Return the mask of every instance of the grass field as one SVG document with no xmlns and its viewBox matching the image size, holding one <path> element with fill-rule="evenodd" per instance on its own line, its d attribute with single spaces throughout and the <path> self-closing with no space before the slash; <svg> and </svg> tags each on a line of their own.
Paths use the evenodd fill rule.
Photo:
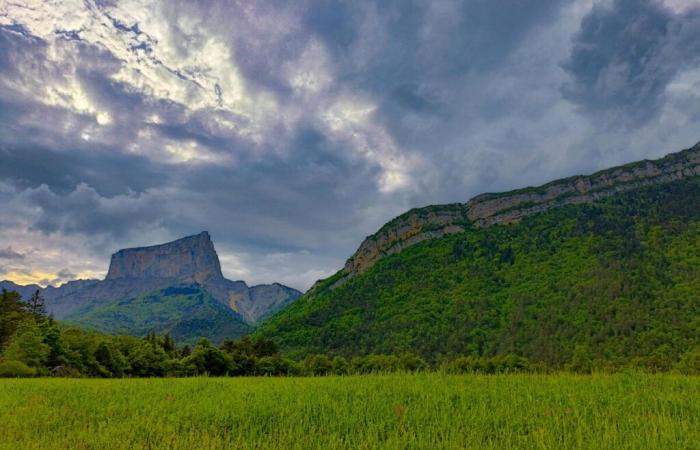
<svg viewBox="0 0 700 450">
<path fill-rule="evenodd" d="M 0 380 L 0 449 L 60 448 L 87 449 L 166 448 L 170 449 L 223 448 L 333 449 L 338 448 L 390 449 L 489 448 L 497 449 L 520 448 L 564 449 L 571 448 L 642 449 L 700 449 L 700 378 L 668 375 L 503 375 L 499 376 L 422 374 L 400 375 L 303 378 L 223 378 L 100 380 L 60 379 Z"/>
</svg>

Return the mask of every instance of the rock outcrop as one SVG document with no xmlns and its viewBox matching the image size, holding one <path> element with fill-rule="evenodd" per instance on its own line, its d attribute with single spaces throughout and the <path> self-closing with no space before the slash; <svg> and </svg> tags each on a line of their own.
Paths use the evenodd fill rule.
<svg viewBox="0 0 700 450">
<path fill-rule="evenodd" d="M 37 289 L 42 290 L 47 308 L 57 319 L 61 319 L 90 304 L 118 299 L 128 299 L 172 287 L 196 285 L 204 289 L 216 300 L 240 316 L 245 323 L 254 324 L 301 296 L 301 292 L 278 283 L 249 287 L 245 282 L 228 280 L 222 274 L 220 262 L 209 233 L 205 232 L 160 245 L 120 250 L 112 255 L 107 276 L 104 280 L 78 280 L 69 282 L 59 287 L 20 286 L 10 282 L 1 282 L 0 286 L 19 291 L 26 298 Z"/>
<path fill-rule="evenodd" d="M 157 278 L 178 279 L 185 278 L 201 284 L 207 280 L 223 279 L 219 260 L 208 232 L 205 231 L 197 235 L 187 237 L 165 244 L 153 246 L 120 250 L 112 255 L 106 280 L 127 279 L 152 279 Z"/>
<path fill-rule="evenodd" d="M 333 286 L 341 285 L 345 280 L 365 271 L 383 257 L 395 253 L 420 242 L 441 237 L 448 234 L 464 232 L 468 227 L 482 227 L 494 225 L 515 223 L 528 216 L 544 212 L 550 209 L 571 204 L 589 203 L 615 194 L 654 184 L 659 184 L 694 176 L 700 175 L 700 142 L 691 148 L 654 161 L 646 160 L 602 171 L 589 176 L 576 176 L 552 182 L 539 187 L 527 188 L 499 194 L 482 194 L 462 204 L 439 205 L 413 209 L 389 222 L 373 235 L 366 238 L 354 255 L 347 261 L 343 270 L 344 275 Z"/>
</svg>

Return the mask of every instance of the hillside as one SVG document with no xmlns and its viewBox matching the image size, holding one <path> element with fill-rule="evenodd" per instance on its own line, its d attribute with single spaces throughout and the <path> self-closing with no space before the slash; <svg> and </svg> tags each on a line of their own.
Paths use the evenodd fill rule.
<svg viewBox="0 0 700 450">
<path fill-rule="evenodd" d="M 218 345 L 226 338 L 241 336 L 250 331 L 250 326 L 244 323 L 236 313 L 211 297 L 209 293 L 198 285 L 191 285 L 167 288 L 136 297 L 88 304 L 74 311 L 63 319 L 65 323 L 111 334 L 127 334 L 137 336 L 146 336 L 149 332 L 161 335 L 169 334 L 177 343 L 195 345 L 200 336 L 205 336 Z"/>
<path fill-rule="evenodd" d="M 654 367 L 666 367 L 684 353 L 700 345 L 700 183 L 698 173 L 700 145 L 655 162 L 646 161 L 604 171 L 589 177 L 577 177 L 511 193 L 480 196 L 466 204 L 436 206 L 411 211 L 389 223 L 363 244 L 342 271 L 320 282 L 296 303 L 264 323 L 254 335 L 274 338 L 293 354 L 332 353 L 348 356 L 370 353 L 416 352 L 430 360 L 456 355 L 492 355 L 514 353 L 558 368 L 581 357 L 606 366 L 634 362 Z M 500 202 L 487 217 L 473 218 L 483 200 Z M 598 189 L 590 180 L 606 180 Z"/>
</svg>

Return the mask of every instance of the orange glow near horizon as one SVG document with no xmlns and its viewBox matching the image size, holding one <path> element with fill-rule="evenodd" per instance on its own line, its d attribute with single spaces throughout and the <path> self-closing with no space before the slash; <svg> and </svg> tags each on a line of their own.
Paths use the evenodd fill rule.
<svg viewBox="0 0 700 450">
<path fill-rule="evenodd" d="M 19 285 L 27 285 L 36 284 L 42 287 L 46 287 L 50 284 L 58 286 L 70 280 L 61 281 L 60 283 L 49 283 L 52 281 L 60 278 L 58 274 L 53 272 L 35 271 L 29 273 L 25 273 L 14 271 L 10 271 L 0 275 L 0 280 L 4 280 L 13 282 Z M 82 272 L 77 274 L 76 279 L 102 279 L 105 273 L 88 272 Z"/>
</svg>

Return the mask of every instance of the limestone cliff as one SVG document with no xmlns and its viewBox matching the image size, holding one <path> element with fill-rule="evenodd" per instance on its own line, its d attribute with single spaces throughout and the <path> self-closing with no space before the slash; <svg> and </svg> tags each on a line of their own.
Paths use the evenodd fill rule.
<svg viewBox="0 0 700 450">
<path fill-rule="evenodd" d="M 525 217 L 569 204 L 586 203 L 651 184 L 658 184 L 700 175 L 700 142 L 691 148 L 654 161 L 646 160 L 598 172 L 589 176 L 576 176 L 551 182 L 539 187 L 527 188 L 499 194 L 482 194 L 462 204 L 439 205 L 413 209 L 389 222 L 373 235 L 366 238 L 354 255 L 347 261 L 343 270 L 344 276 L 334 285 L 339 285 L 347 279 L 368 269 L 384 256 L 392 254 L 423 241 L 438 238 L 447 234 L 460 233 L 473 226 L 480 227 L 517 222 Z"/>
<path fill-rule="evenodd" d="M 112 256 L 106 280 L 127 279 L 162 278 L 173 279 L 185 278 L 201 284 L 206 280 L 223 279 L 219 260 L 208 232 L 204 231 L 200 234 L 183 238 L 169 243 L 153 246 L 120 250 Z"/>
</svg>

